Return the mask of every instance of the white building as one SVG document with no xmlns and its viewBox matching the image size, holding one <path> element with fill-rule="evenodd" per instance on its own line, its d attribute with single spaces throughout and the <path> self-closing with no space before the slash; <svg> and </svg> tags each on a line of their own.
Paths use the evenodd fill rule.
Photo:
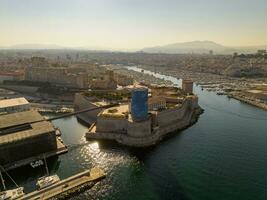
<svg viewBox="0 0 267 200">
<path fill-rule="evenodd" d="M 12 99 L 8 99 L 0 100 L 0 113 L 10 113 L 26 111 L 30 109 L 30 105 L 28 101 L 24 98 L 14 98 Z"/>
</svg>

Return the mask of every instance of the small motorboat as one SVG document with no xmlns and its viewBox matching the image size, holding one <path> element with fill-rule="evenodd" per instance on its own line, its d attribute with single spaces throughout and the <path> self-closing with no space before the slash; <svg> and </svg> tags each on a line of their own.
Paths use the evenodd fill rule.
<svg viewBox="0 0 267 200">
<path fill-rule="evenodd" d="M 58 175 L 53 175 L 49 176 L 46 176 L 39 178 L 36 184 L 38 188 L 38 189 L 42 189 L 52 185 L 60 181 L 60 177 L 59 179 Z"/>
</svg>

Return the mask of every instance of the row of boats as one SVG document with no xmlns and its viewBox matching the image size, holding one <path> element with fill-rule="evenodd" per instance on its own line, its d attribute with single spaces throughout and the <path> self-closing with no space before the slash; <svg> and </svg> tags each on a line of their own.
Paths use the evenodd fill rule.
<svg viewBox="0 0 267 200">
<path fill-rule="evenodd" d="M 4 191 L 0 193 L 0 200 L 14 200 L 23 197 L 25 195 L 23 187 L 19 187 L 14 189 Z M 50 176 L 46 176 L 39 178 L 36 184 L 39 190 L 45 188 L 54 184 L 60 181 L 60 177 L 59 179 L 58 175 L 52 175 Z"/>
<path fill-rule="evenodd" d="M 46 171 L 47 175 L 42 177 L 38 178 L 36 185 L 38 190 L 45 188 L 54 184 L 60 181 L 60 179 L 58 175 L 49 175 L 48 167 L 47 166 L 46 159 L 44 156 L 44 163 L 43 160 L 38 160 L 31 163 L 30 164 L 32 168 L 35 168 L 45 164 Z M 17 187 L 18 188 L 7 190 L 6 191 L 6 186 L 5 186 L 3 178 L 0 169 L 0 176 L 4 190 L 5 191 L 0 192 L 0 200 L 14 200 L 22 197 L 25 195 L 23 187 L 18 187 L 18 186 L 15 182 L 15 184 Z M 62 141 L 61 136 L 60 138 L 61 134 L 59 128 L 55 128 L 56 130 L 56 136 L 60 139 L 58 140 Z M 3 167 L 0 166 L 2 169 L 4 171 Z"/>
<path fill-rule="evenodd" d="M 4 191 L 0 192 L 0 200 L 14 200 L 22 197 L 25 195 L 23 187 L 18 187 L 18 186 L 15 182 L 15 184 L 17 187 L 18 188 L 7 190 L 6 191 L 6 186 L 5 186 L 1 171 L 0 169 L 0 177 L 3 185 Z M 42 177 L 38 178 L 36 185 L 38 190 L 40 190 L 50 186 L 60 181 L 60 179 L 58 175 L 49 175 L 48 167 L 47 166 L 46 159 L 44 159 L 47 175 Z M 11 176 L 6 172 L 9 177 Z"/>
</svg>

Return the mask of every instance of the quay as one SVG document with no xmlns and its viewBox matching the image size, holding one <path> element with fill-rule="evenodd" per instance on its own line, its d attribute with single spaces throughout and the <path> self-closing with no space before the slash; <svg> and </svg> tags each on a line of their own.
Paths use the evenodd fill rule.
<svg viewBox="0 0 267 200">
<path fill-rule="evenodd" d="M 80 191 L 83 189 L 92 187 L 95 184 L 106 176 L 105 172 L 102 169 L 98 168 L 92 168 L 91 170 L 87 170 L 85 171 L 70 177 L 52 185 L 47 187 L 40 190 L 37 190 L 28 194 L 27 194 L 22 197 L 18 199 L 21 200 L 34 200 L 41 199 L 39 200 L 54 199 L 63 199 L 68 197 L 75 193 Z"/>
<path fill-rule="evenodd" d="M 230 98 L 233 98 L 242 102 L 249 104 L 253 106 L 255 106 L 264 110 L 267 110 L 267 105 L 264 103 L 258 102 L 254 100 L 255 101 L 251 100 L 250 100 L 246 98 L 233 94 L 228 94 L 229 99 Z"/>
</svg>

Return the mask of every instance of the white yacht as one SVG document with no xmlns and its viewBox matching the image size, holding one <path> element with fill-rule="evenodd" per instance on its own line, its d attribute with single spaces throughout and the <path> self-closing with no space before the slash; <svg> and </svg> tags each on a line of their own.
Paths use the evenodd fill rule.
<svg viewBox="0 0 267 200">
<path fill-rule="evenodd" d="M 17 187 L 19 188 L 3 191 L 4 192 L 0 192 L 0 200 L 14 200 L 19 198 L 23 196 L 24 196 L 24 190 L 23 192 L 24 188 L 22 187 Z"/>
<path fill-rule="evenodd" d="M 60 177 L 59 179 L 58 175 L 53 175 L 49 176 L 46 176 L 39 178 L 36 184 L 38 188 L 38 189 L 42 189 L 52 185 L 60 181 Z"/>
</svg>

